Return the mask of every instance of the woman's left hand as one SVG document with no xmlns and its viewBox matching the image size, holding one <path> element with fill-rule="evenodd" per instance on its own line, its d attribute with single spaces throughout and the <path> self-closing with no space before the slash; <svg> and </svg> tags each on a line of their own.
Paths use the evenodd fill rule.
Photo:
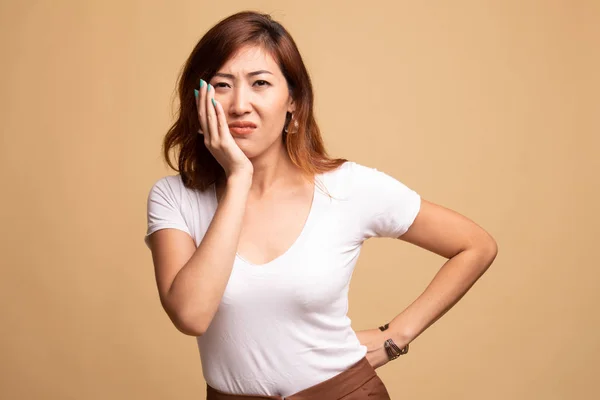
<svg viewBox="0 0 600 400">
<path fill-rule="evenodd" d="M 376 369 L 388 363 L 389 359 L 384 347 L 384 343 L 388 336 L 389 335 L 377 328 L 367 330 L 357 331 L 356 334 L 361 344 L 367 346 L 367 353 L 366 355 L 367 359 L 373 368 Z"/>
</svg>

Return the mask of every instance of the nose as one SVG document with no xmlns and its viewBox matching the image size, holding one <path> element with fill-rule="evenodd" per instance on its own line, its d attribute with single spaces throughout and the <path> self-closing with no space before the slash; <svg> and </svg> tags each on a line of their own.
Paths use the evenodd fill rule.
<svg viewBox="0 0 600 400">
<path fill-rule="evenodd" d="M 250 98 L 251 93 L 249 93 L 247 87 L 241 85 L 234 88 L 232 92 L 232 97 L 230 105 L 230 113 L 236 115 L 244 115 L 252 110 Z"/>
</svg>

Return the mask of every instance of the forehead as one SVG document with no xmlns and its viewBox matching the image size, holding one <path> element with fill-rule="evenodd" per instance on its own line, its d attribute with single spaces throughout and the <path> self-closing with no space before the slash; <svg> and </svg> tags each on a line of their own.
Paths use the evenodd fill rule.
<svg viewBox="0 0 600 400">
<path fill-rule="evenodd" d="M 266 51 L 260 46 L 244 46 L 234 53 L 220 69 L 220 72 L 238 73 L 245 74 L 249 72 L 260 70 L 267 70 L 276 75 L 281 75 L 281 72 L 277 63 L 270 53 Z"/>
</svg>

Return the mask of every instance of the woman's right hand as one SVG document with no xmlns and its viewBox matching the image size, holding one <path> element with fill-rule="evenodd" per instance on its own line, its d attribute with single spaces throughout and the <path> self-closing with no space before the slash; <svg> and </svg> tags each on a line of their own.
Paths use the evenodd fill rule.
<svg viewBox="0 0 600 400">
<path fill-rule="evenodd" d="M 214 87 L 201 80 L 201 86 L 196 98 L 196 102 L 201 130 L 204 137 L 204 144 L 210 152 L 224 169 L 227 178 L 234 176 L 246 174 L 252 176 L 253 172 L 253 165 L 234 140 L 229 130 L 225 114 L 221 104 L 214 99 Z"/>
</svg>

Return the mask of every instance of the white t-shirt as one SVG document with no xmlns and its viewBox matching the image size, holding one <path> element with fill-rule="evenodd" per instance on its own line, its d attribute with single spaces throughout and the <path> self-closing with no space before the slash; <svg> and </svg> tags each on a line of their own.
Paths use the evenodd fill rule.
<svg viewBox="0 0 600 400">
<path fill-rule="evenodd" d="M 408 230 L 420 209 L 420 196 L 398 180 L 380 171 L 349 161 L 335 170 L 316 176 L 333 198 L 331 198 L 316 185 L 313 203 L 304 227 L 296 241 L 283 255 L 263 265 L 253 265 L 236 254 L 231 275 L 218 309 L 205 334 L 197 338 L 205 382 L 214 388 L 227 393 L 287 396 L 326 380 L 342 372 L 365 356 L 367 349 L 358 340 L 347 313 L 349 284 L 364 240 L 374 236 L 397 238 Z M 179 175 L 163 177 L 154 184 L 148 196 L 148 226 L 145 241 L 148 246 L 148 235 L 160 229 L 175 228 L 188 233 L 198 247 L 218 207 L 214 186 L 203 192 L 185 188 Z"/>
</svg>

